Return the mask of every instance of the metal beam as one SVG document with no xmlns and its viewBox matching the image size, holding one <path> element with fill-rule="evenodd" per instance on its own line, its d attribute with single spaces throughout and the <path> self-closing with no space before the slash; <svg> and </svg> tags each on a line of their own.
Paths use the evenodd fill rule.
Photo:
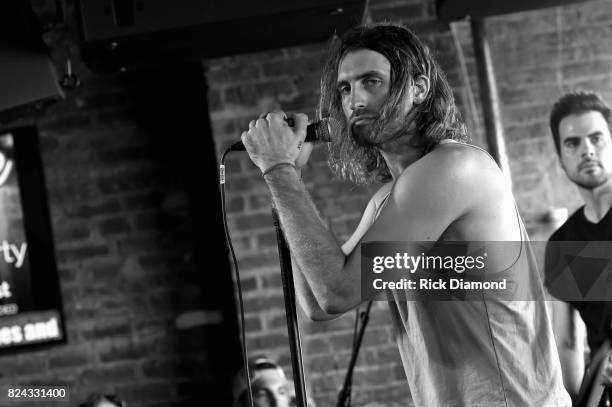
<svg viewBox="0 0 612 407">
<path fill-rule="evenodd" d="M 484 117 L 484 125 L 486 134 L 487 146 L 490 153 L 504 173 L 510 178 L 510 171 L 509 162 L 506 150 L 501 115 L 499 97 L 493 66 L 490 50 L 486 35 L 485 24 L 484 19 L 474 19 L 470 20 L 477 70 L 477 74 Z"/>
</svg>

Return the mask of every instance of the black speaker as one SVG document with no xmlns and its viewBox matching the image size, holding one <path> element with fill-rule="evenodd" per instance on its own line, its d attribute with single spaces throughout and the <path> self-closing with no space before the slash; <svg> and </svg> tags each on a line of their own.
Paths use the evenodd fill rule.
<svg viewBox="0 0 612 407">
<path fill-rule="evenodd" d="M 481 18 L 489 16 L 518 12 L 550 7 L 561 6 L 581 2 L 590 1 L 588 0 L 514 0 L 510 1 L 502 0 L 437 0 L 436 3 L 438 19 L 445 22 L 450 22 L 468 17 L 475 18 Z"/>
<path fill-rule="evenodd" d="M 54 102 L 64 96 L 59 84 L 54 65 L 49 57 L 48 50 L 42 39 L 42 34 L 28 2 L 21 0 L 1 0 L 0 5 L 0 122 L 5 123 L 27 114 L 32 110 Z"/>
<path fill-rule="evenodd" d="M 175 0 L 171 2 L 164 0 L 78 0 L 78 10 L 82 39 L 81 48 L 84 61 L 93 71 L 102 72 L 143 68 L 154 65 L 170 64 L 189 59 L 219 57 L 328 40 L 335 33 L 340 33 L 361 22 L 366 0 L 271 0 L 264 2 L 254 2 L 250 0 Z"/>
</svg>

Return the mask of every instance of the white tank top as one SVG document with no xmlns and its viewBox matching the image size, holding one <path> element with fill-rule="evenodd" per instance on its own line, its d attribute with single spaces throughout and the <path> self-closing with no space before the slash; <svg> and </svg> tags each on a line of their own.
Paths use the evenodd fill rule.
<svg viewBox="0 0 612 407">
<path fill-rule="evenodd" d="M 406 292 L 399 290 L 388 290 L 389 307 L 395 330 L 395 335 L 415 406 L 461 406 L 470 407 L 517 406 L 558 407 L 571 406 L 571 400 L 563 385 L 560 364 L 549 317 L 544 300 L 544 291 L 526 231 L 516 211 L 522 238 L 520 254 L 515 261 L 506 271 L 510 273 L 521 273 L 519 278 L 529 282 L 528 286 L 535 301 L 505 301 L 483 292 L 482 301 L 421 301 L 407 300 Z M 388 199 L 394 183 L 390 183 L 382 187 L 388 189 L 376 205 L 376 218 L 380 214 Z M 442 144 L 455 141 L 445 139 Z"/>
</svg>

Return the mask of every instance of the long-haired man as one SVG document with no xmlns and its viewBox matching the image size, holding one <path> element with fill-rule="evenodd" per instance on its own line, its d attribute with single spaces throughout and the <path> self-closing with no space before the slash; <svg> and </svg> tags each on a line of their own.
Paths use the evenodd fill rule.
<svg viewBox="0 0 612 407">
<path fill-rule="evenodd" d="M 479 241 L 510 242 L 505 250 L 489 253 L 488 266 L 528 283 L 521 297 L 530 301 L 510 301 L 481 290 L 474 301 L 415 301 L 407 290 L 388 290 L 389 307 L 404 368 L 415 406 L 570 406 L 570 401 L 563 385 L 549 318 L 543 302 L 543 289 L 530 250 L 527 236 L 517 211 L 509 183 L 491 157 L 482 150 L 466 143 L 468 136 L 461 121 L 448 82 L 427 47 L 409 30 L 397 25 L 381 24 L 354 28 L 333 44 L 322 80 L 320 115 L 338 120 L 340 125 L 330 151 L 331 168 L 344 178 L 360 183 L 382 180 L 383 184 L 371 199 L 356 230 L 346 243 L 340 246 L 319 215 L 298 173 L 313 148 L 303 141 L 308 118 L 302 114 L 294 114 L 295 126 L 289 128 L 283 112 L 273 112 L 251 123 L 241 137 L 253 162 L 261 169 L 281 221 L 294 262 L 297 295 L 304 310 L 314 320 L 332 319 L 364 302 L 361 293 L 361 243 L 371 241 L 403 242 L 410 248 L 418 242 Z"/>
</svg>

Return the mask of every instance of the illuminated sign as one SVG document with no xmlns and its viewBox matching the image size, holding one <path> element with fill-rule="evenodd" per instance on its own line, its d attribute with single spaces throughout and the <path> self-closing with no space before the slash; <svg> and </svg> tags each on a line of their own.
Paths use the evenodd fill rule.
<svg viewBox="0 0 612 407">
<path fill-rule="evenodd" d="M 55 262 L 54 249 L 48 211 L 44 178 L 38 145 L 38 133 L 35 127 L 22 128 L 0 131 L 0 351 L 12 351 L 36 344 L 46 344 L 65 341 L 65 332 L 58 276 Z"/>
</svg>

